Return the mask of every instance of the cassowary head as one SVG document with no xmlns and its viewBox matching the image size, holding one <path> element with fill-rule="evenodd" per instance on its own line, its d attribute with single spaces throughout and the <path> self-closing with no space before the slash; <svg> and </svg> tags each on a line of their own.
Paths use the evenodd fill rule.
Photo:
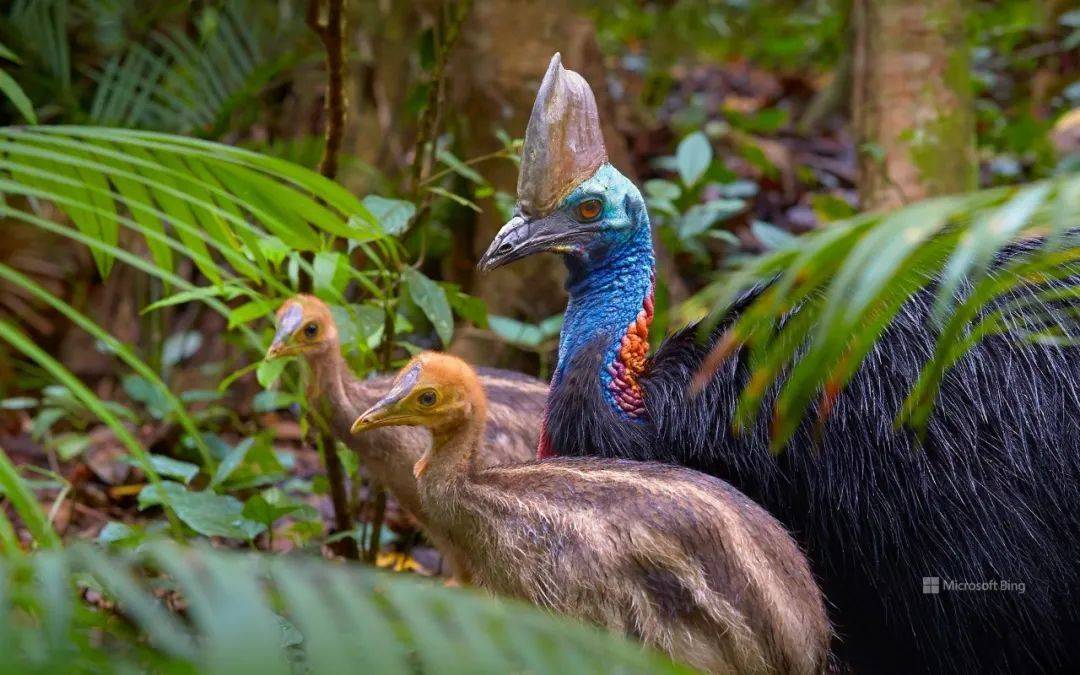
<svg viewBox="0 0 1080 675">
<path fill-rule="evenodd" d="M 558 52 L 551 61 L 535 101 L 526 132 L 518 185 L 517 213 L 500 231 L 479 263 L 480 269 L 487 271 L 537 253 L 550 252 L 562 254 L 590 266 L 604 260 L 622 243 L 648 235 L 648 224 L 641 195 L 635 186 L 608 163 L 594 96 L 587 83 L 578 73 L 563 68 Z"/>
<path fill-rule="evenodd" d="M 486 415 L 487 399 L 476 372 L 464 361 L 451 355 L 427 352 L 415 356 L 399 373 L 390 391 L 356 419 L 351 428 L 353 434 L 385 426 L 424 426 L 437 435 L 451 433 L 467 423 L 483 420 Z M 418 479 L 431 460 L 432 449 L 421 458 L 413 469 Z"/>
<path fill-rule="evenodd" d="M 277 311 L 277 322 L 275 335 L 266 355 L 267 360 L 291 355 L 320 353 L 328 349 L 338 350 L 338 340 L 337 329 L 328 306 L 320 300 L 311 295 L 296 295 L 285 302 Z"/>
</svg>

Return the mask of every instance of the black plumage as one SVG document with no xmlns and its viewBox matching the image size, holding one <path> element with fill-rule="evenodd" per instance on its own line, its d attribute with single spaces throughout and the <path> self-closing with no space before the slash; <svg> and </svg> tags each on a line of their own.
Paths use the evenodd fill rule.
<svg viewBox="0 0 1080 675">
<path fill-rule="evenodd" d="M 744 352 L 729 359 L 697 398 L 687 388 L 710 346 L 697 341 L 693 329 L 674 334 L 659 347 L 641 379 L 648 415 L 633 423 L 613 412 L 597 383 L 606 338 L 601 337 L 576 355 L 549 396 L 546 429 L 552 451 L 560 455 L 592 455 L 664 461 L 692 467 L 728 481 L 777 516 L 803 545 L 824 588 L 839 635 L 838 653 L 858 672 L 934 673 L 1080 672 L 1075 647 L 1080 631 L 1080 349 L 1025 342 L 1010 334 L 988 337 L 947 372 L 923 444 L 908 430 L 894 428 L 893 420 L 920 369 L 932 353 L 935 338 L 929 313 L 934 294 L 931 287 L 909 300 L 839 399 L 823 427 L 815 430 L 814 409 L 784 453 L 770 454 L 766 414 L 740 436 L 731 431 L 731 414 L 749 373 Z M 975 591 L 948 587 L 951 582 L 998 584 Z M 938 577 L 940 593 L 924 593 L 924 578 Z M 746 302 L 734 309 L 725 325 L 745 307 Z"/>
</svg>

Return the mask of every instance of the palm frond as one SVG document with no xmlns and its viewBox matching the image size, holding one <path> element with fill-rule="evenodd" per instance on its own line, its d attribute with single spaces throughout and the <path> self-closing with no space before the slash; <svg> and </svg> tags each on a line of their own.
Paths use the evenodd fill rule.
<svg viewBox="0 0 1080 675">
<path fill-rule="evenodd" d="M 333 240 L 344 237 L 366 254 L 377 272 L 396 259 L 399 244 L 383 230 L 360 201 L 338 185 L 317 174 L 284 161 L 219 144 L 156 133 L 83 127 L 0 128 L 0 190 L 7 198 L 0 205 L 0 215 L 88 246 L 103 276 L 119 261 L 158 279 L 183 297 L 202 302 L 228 319 L 230 328 L 239 327 L 253 351 L 266 349 L 248 323 L 265 319 L 282 297 L 296 292 L 281 266 L 304 270 L 318 281 L 323 261 L 341 255 L 333 250 Z M 165 397 L 177 419 L 201 452 L 204 471 L 212 474 L 215 463 L 193 419 L 161 379 L 136 353 L 82 314 L 12 268 L 0 267 L 1 281 L 52 307 L 96 338 Z M 157 479 L 145 451 L 101 401 L 61 364 L 38 348 L 20 327 L 8 322 L 0 323 L 0 338 L 70 387 L 80 400 L 109 426 L 156 483 Z M 189 259 L 212 285 L 203 287 L 176 273 L 178 260 Z M 122 228 L 144 238 L 150 258 L 122 247 Z M 322 284 L 322 290 L 350 313 L 356 310 L 343 296 L 344 285 Z M 361 271 L 345 265 L 350 276 L 375 293 L 382 292 Z M 266 241 L 277 240 L 287 251 L 269 260 L 262 250 Z M 40 209 L 41 202 L 51 202 L 69 221 Z M 231 298 L 246 298 L 246 305 L 229 306 Z M 300 254 L 313 251 L 313 264 Z"/>
<path fill-rule="evenodd" d="M 752 372 L 735 414 L 736 426 L 747 425 L 758 416 L 771 384 L 782 379 L 773 412 L 773 447 L 783 448 L 816 400 L 823 416 L 904 305 L 917 292 L 933 293 L 931 316 L 937 337 L 935 347 L 896 421 L 923 431 L 936 400 L 943 376 L 960 357 L 988 335 L 1008 334 L 1012 339 L 1074 344 L 1080 337 L 1075 305 L 1080 295 L 1080 187 L 1080 175 L 1072 174 L 1030 184 L 929 200 L 890 213 L 861 215 L 800 239 L 798 244 L 753 260 L 727 278 L 716 281 L 691 302 L 691 306 L 712 308 L 711 327 L 753 286 L 763 289 L 733 324 L 709 358 L 709 371 L 740 347 L 748 347 Z"/>
<path fill-rule="evenodd" d="M 21 56 L 32 58 L 43 65 L 60 91 L 56 92 L 58 97 L 64 97 L 71 87 L 70 49 L 68 40 L 69 0 L 15 0 L 8 12 L 8 19 L 15 33 L 23 39 L 18 50 Z"/>
<path fill-rule="evenodd" d="M 277 269 L 260 256 L 260 241 L 272 236 L 284 241 L 292 252 L 321 250 L 329 237 L 342 237 L 363 245 L 387 237 L 360 201 L 336 184 L 302 167 L 229 146 L 155 133 L 83 127 L 40 127 L 30 128 L 0 128 L 0 179 L 4 193 L 52 202 L 69 216 L 76 230 L 109 247 L 118 244 L 120 225 L 144 235 L 159 268 L 169 271 L 176 253 L 191 259 L 208 278 L 218 284 L 239 274 L 256 286 L 288 292 L 278 279 Z M 108 274 L 114 257 L 99 250 L 94 255 L 102 274 Z M 5 215 L 26 220 L 29 211 L 6 205 Z"/>
<path fill-rule="evenodd" d="M 246 19 L 255 10 L 245 3 L 230 3 L 223 11 L 214 13 L 216 20 L 212 29 L 197 42 L 178 30 L 156 31 L 146 44 L 137 44 L 109 59 L 100 71 L 91 74 L 97 82 L 89 117 L 95 124 L 186 133 L 219 129 L 238 105 L 255 95 L 280 72 L 295 61 L 296 55 L 287 48 L 295 41 L 259 32 L 260 22 Z"/>
</svg>

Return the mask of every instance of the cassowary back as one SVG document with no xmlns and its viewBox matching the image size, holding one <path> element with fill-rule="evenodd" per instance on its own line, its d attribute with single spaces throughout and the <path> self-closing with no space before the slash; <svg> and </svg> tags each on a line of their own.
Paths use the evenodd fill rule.
<svg viewBox="0 0 1080 675">
<path fill-rule="evenodd" d="M 652 459 L 689 466 L 723 478 L 777 515 L 804 546 L 839 621 L 840 653 L 866 672 L 964 671 L 1011 672 L 1057 668 L 1076 663 L 1071 644 L 1080 634 L 1077 616 L 1080 591 L 1080 349 L 1023 342 L 1011 335 L 986 338 L 947 373 L 922 445 L 908 429 L 894 429 L 894 417 L 935 345 L 929 315 L 932 291 L 924 291 L 908 302 L 838 400 L 823 427 L 817 428 L 815 409 L 780 456 L 769 453 L 768 418 L 775 389 L 758 423 L 741 435 L 733 434 L 730 418 L 749 373 L 744 353 L 727 362 L 697 398 L 686 388 L 710 346 L 697 343 L 692 329 L 675 335 L 661 346 L 642 382 L 650 419 L 630 425 L 601 402 L 595 377 L 603 344 L 580 352 L 549 400 L 547 432 L 557 453 Z M 998 589 L 959 591 L 951 582 L 996 583 Z M 924 578 L 938 578 L 940 593 L 924 593 Z"/>
</svg>

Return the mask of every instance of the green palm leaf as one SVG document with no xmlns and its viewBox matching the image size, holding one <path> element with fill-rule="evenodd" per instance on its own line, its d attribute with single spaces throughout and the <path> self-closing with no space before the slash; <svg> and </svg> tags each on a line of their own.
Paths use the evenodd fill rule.
<svg viewBox="0 0 1080 675">
<path fill-rule="evenodd" d="M 221 282 L 221 262 L 259 284 L 286 291 L 254 244 L 271 234 L 283 240 L 295 251 L 318 251 L 330 237 L 357 237 L 368 242 L 379 227 L 361 201 L 332 182 L 301 167 L 228 146 L 160 134 L 80 127 L 36 127 L 32 129 L 0 128 L 0 170 L 13 181 L 5 184 L 5 192 L 53 201 L 83 233 L 110 246 L 118 243 L 118 222 L 143 234 L 158 266 L 167 267 L 174 261 L 168 247 L 190 258 L 211 281 Z M 102 274 L 108 274 L 112 258 L 98 251 L 94 254 Z M 123 207 L 133 218 L 119 217 L 117 207 Z M 168 224 L 176 242 L 163 235 Z"/>
<path fill-rule="evenodd" d="M 724 315 L 750 286 L 766 287 L 730 327 L 710 358 L 710 369 L 743 345 L 748 349 L 752 373 L 735 415 L 736 427 L 746 426 L 759 415 L 769 387 L 782 379 L 772 412 L 773 447 L 780 450 L 790 439 L 816 401 L 819 416 L 826 417 L 833 402 L 912 294 L 932 287 L 936 345 L 902 410 L 896 411 L 897 423 L 924 430 L 946 370 L 987 335 L 1008 334 L 1012 338 L 1074 344 L 1080 336 L 1074 304 L 1080 299 L 1080 233 L 1080 175 L 1071 174 L 1019 187 L 1002 188 L 931 200 L 885 214 L 864 214 L 801 238 L 799 247 L 787 248 L 751 261 L 738 271 L 704 289 L 692 305 L 713 307 L 711 326 Z M 1005 260 L 1005 249 L 1027 241 L 1031 250 Z"/>
<path fill-rule="evenodd" d="M 89 117 L 95 124 L 188 133 L 203 130 L 212 134 L 224 126 L 237 106 L 251 99 L 276 76 L 296 62 L 300 55 L 286 48 L 298 41 L 260 30 L 263 22 L 253 19 L 256 8 L 247 3 L 232 2 L 222 11 L 214 13 L 213 27 L 196 41 L 177 30 L 155 32 L 145 44 L 135 44 L 124 53 L 112 56 L 100 71 L 91 74 L 97 82 Z"/>
</svg>

